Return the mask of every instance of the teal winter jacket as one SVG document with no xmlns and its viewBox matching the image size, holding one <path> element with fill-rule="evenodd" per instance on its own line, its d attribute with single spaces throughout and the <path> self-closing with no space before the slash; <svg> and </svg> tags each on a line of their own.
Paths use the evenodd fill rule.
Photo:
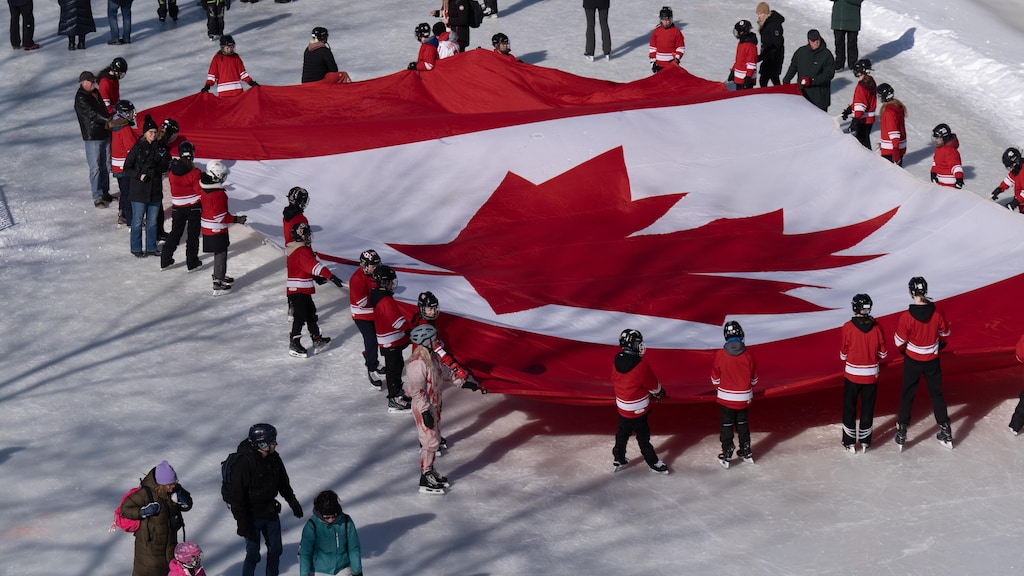
<svg viewBox="0 0 1024 576">
<path fill-rule="evenodd" d="M 831 29 L 836 30 L 841 30 L 853 32 L 859 32 L 861 28 L 861 8 L 862 0 L 833 0 Z"/>
<path fill-rule="evenodd" d="M 310 576 L 315 573 L 320 574 L 336 574 L 346 567 L 351 567 L 352 575 L 362 574 L 360 543 L 356 528 L 350 516 L 343 513 L 332 523 L 325 522 L 318 513 L 314 513 L 304 526 L 301 537 L 299 551 L 300 576 Z"/>
</svg>

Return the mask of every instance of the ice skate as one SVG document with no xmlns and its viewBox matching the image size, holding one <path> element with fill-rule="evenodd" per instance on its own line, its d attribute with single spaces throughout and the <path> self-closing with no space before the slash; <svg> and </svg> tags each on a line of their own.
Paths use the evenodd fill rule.
<svg viewBox="0 0 1024 576">
<path fill-rule="evenodd" d="M 899 451 L 902 452 L 907 436 L 907 431 L 906 426 L 897 422 L 896 427 L 896 434 L 894 440 L 898 447 Z"/>
<path fill-rule="evenodd" d="M 383 384 L 383 380 L 380 375 L 376 370 L 372 369 L 368 369 L 368 378 L 371 385 L 377 389 L 380 390 Z"/>
<path fill-rule="evenodd" d="M 741 445 L 737 455 L 742 458 L 744 462 L 749 463 L 754 463 L 754 461 L 751 449 L 749 445 Z"/>
<path fill-rule="evenodd" d="M 388 413 L 407 413 L 411 411 L 409 404 L 402 402 L 400 397 L 398 398 L 388 398 Z"/>
<path fill-rule="evenodd" d="M 300 358 L 308 358 L 309 356 L 308 350 L 301 344 L 301 337 L 296 336 L 290 340 L 289 351 L 290 356 Z"/>
<path fill-rule="evenodd" d="M 624 469 L 628 464 L 629 460 L 623 455 L 619 456 L 615 456 L 613 459 L 613 472 L 618 472 Z"/>
<path fill-rule="evenodd" d="M 1020 431 L 1016 430 L 1011 426 L 1008 427 L 1010 432 L 1013 436 L 1018 436 L 1019 432 Z"/>
<path fill-rule="evenodd" d="M 730 457 L 723 452 L 718 455 L 718 462 L 723 468 L 728 469 L 730 466 Z"/>
<path fill-rule="evenodd" d="M 319 354 L 328 348 L 332 338 L 319 335 L 321 336 L 313 336 L 312 338 L 315 354 Z"/>
<path fill-rule="evenodd" d="M 660 474 L 669 474 L 669 470 L 666 464 L 665 464 L 660 460 L 653 465 L 649 465 L 649 468 L 652 472 Z"/>
<path fill-rule="evenodd" d="M 445 489 L 447 486 L 447 478 L 442 483 L 442 477 L 440 477 L 431 469 L 421 474 L 419 485 L 419 492 L 425 494 L 445 494 Z"/>
<path fill-rule="evenodd" d="M 855 444 L 843 444 L 843 448 L 847 451 L 854 454 L 857 452 Z"/>
<path fill-rule="evenodd" d="M 221 282 L 215 280 L 213 283 L 213 296 L 219 296 L 224 295 L 230 293 L 232 286 L 231 284 L 225 284 Z"/>
<path fill-rule="evenodd" d="M 869 445 L 870 444 L 861 444 L 861 454 L 863 454 L 867 452 Z"/>
<path fill-rule="evenodd" d="M 937 439 L 942 446 L 953 450 L 953 440 L 950 423 L 948 422 L 939 425 L 940 429 L 936 436 Z"/>
</svg>

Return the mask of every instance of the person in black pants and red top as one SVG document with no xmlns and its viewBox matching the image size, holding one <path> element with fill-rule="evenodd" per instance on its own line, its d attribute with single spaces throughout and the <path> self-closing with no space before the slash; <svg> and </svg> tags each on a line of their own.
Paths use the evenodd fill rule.
<svg viewBox="0 0 1024 576">
<path fill-rule="evenodd" d="M 627 442 L 634 433 L 644 459 L 653 473 L 669 474 L 668 468 L 658 457 L 650 441 L 650 430 L 647 419 L 652 400 L 656 401 L 663 399 L 666 395 L 651 368 L 643 358 L 645 350 L 642 334 L 638 330 L 626 329 L 620 335 L 619 343 L 622 350 L 615 357 L 611 376 L 618 412 L 618 428 L 613 449 L 613 468 L 616 472 L 629 464 L 625 454 Z"/>
<path fill-rule="evenodd" d="M 172 229 L 161 252 L 161 269 L 167 268 L 174 264 L 173 256 L 183 233 L 186 235 L 186 260 L 187 270 L 191 272 L 203 265 L 198 256 L 201 227 L 201 198 L 203 193 L 200 182 L 202 172 L 193 165 L 195 149 L 191 142 L 185 141 L 178 145 L 179 157 L 171 161 L 168 178 L 172 200 Z"/>
</svg>

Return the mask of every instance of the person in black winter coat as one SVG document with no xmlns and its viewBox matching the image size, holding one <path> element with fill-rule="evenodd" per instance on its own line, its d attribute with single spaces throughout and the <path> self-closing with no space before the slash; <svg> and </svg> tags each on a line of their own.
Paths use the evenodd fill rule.
<svg viewBox="0 0 1024 576">
<path fill-rule="evenodd" d="M 775 86 L 781 84 L 780 78 L 785 57 L 784 48 L 783 23 L 785 19 L 782 15 L 771 9 L 767 2 L 760 2 L 756 8 L 761 44 L 761 52 L 757 58 L 761 62 L 759 83 L 761 87 L 766 87 L 770 83 Z"/>
<path fill-rule="evenodd" d="M 808 40 L 807 44 L 797 49 L 792 56 L 790 65 L 783 79 L 783 83 L 788 84 L 795 76 L 805 98 L 820 109 L 827 112 L 830 103 L 831 93 L 831 82 L 835 74 L 835 64 L 833 55 L 828 49 L 818 30 L 810 29 L 807 35 Z"/>
<path fill-rule="evenodd" d="M 260 557 L 260 534 L 267 543 L 266 576 L 277 576 L 279 572 L 279 561 L 282 551 L 281 526 L 279 514 L 282 505 L 275 499 L 279 494 L 287 501 L 296 519 L 303 516 L 302 508 L 293 491 L 283 462 L 276 451 L 277 429 L 270 424 L 261 423 L 251 426 L 248 437 L 240 442 L 237 448 L 238 456 L 231 469 L 227 497 L 227 502 L 237 525 L 236 533 L 246 539 L 246 554 L 243 565 L 242 576 L 253 576 Z"/>
<path fill-rule="evenodd" d="M 470 23 L 472 12 L 468 2 L 474 2 L 477 0 L 447 0 L 448 8 L 448 18 L 447 23 L 452 32 L 456 37 L 460 48 L 460 52 L 464 52 L 470 43 Z"/>
<path fill-rule="evenodd" d="M 91 0 L 58 0 L 60 9 L 58 35 L 69 36 L 68 50 L 85 49 L 85 35 L 96 31 L 91 6 Z M 77 45 L 75 41 L 77 36 Z"/>
<path fill-rule="evenodd" d="M 312 30 L 312 37 L 304 52 L 301 81 L 303 83 L 320 81 L 324 79 L 329 72 L 338 72 L 338 67 L 330 46 L 327 42 L 328 38 L 328 30 L 323 27 L 317 27 Z"/>
<path fill-rule="evenodd" d="M 8 0 L 11 17 L 10 24 L 10 40 L 13 49 L 18 49 L 23 47 L 26 50 L 36 50 L 40 46 L 34 42 L 34 27 L 33 0 Z"/>
<path fill-rule="evenodd" d="M 130 245 L 132 254 L 139 258 L 158 255 L 157 246 L 157 235 L 158 211 L 162 209 L 162 175 L 168 168 L 170 157 L 167 147 L 157 138 L 158 128 L 155 121 L 147 114 L 143 124 L 143 135 L 128 153 L 125 160 L 124 171 L 130 182 L 130 198 L 132 202 L 132 218 L 130 226 Z M 146 231 L 146 246 L 144 252 L 142 244 L 142 229 L 144 220 Z"/>
<path fill-rule="evenodd" d="M 611 48 L 611 44 L 610 29 L 608 23 L 608 12 L 610 5 L 610 0 L 583 0 L 582 5 L 585 11 L 586 20 L 585 47 L 584 55 L 589 59 L 593 59 L 596 45 L 595 24 L 595 15 L 600 24 L 602 36 L 602 52 L 605 58 L 610 58 Z"/>
<path fill-rule="evenodd" d="M 98 208 L 105 208 L 114 199 L 109 194 L 109 174 L 111 170 L 111 127 L 129 124 L 125 119 L 113 120 L 108 113 L 97 88 L 96 78 L 92 72 L 84 71 L 79 76 L 80 85 L 75 96 L 74 107 L 84 144 L 90 175 L 90 182 L 94 204 Z"/>
</svg>

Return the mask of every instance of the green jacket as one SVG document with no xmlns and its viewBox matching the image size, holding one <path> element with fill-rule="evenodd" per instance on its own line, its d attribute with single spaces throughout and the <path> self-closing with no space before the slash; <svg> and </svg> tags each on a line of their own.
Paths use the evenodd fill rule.
<svg viewBox="0 0 1024 576">
<path fill-rule="evenodd" d="M 840 30 L 858 32 L 861 28 L 861 8 L 862 0 L 833 0 L 831 27 L 834 30 Z"/>
<path fill-rule="evenodd" d="M 134 533 L 135 543 L 135 555 L 132 576 L 166 576 L 170 560 L 174 557 L 174 549 L 177 543 L 177 533 L 184 525 L 180 506 L 170 501 L 169 496 L 160 491 L 155 480 L 155 468 L 152 468 L 142 481 L 143 488 L 135 492 L 125 499 L 121 506 L 121 514 L 124 518 L 140 520 L 140 509 L 155 500 L 160 506 L 158 514 L 142 520 L 139 530 Z"/>
<path fill-rule="evenodd" d="M 348 515 L 343 513 L 332 524 L 325 521 L 315 512 L 303 527 L 299 548 L 300 576 L 309 576 L 314 573 L 327 574 L 336 574 L 346 567 L 351 567 L 352 575 L 358 575 L 362 573 L 360 546 L 359 538 L 354 523 Z"/>
<path fill-rule="evenodd" d="M 818 49 L 814 50 L 807 44 L 797 49 L 793 55 L 789 68 L 783 79 L 783 83 L 789 83 L 796 76 L 798 83 L 801 78 L 810 78 L 810 85 L 801 87 L 802 94 L 813 104 L 827 112 L 830 102 L 830 84 L 835 74 L 835 64 L 833 55 L 828 49 L 823 39 Z"/>
</svg>

